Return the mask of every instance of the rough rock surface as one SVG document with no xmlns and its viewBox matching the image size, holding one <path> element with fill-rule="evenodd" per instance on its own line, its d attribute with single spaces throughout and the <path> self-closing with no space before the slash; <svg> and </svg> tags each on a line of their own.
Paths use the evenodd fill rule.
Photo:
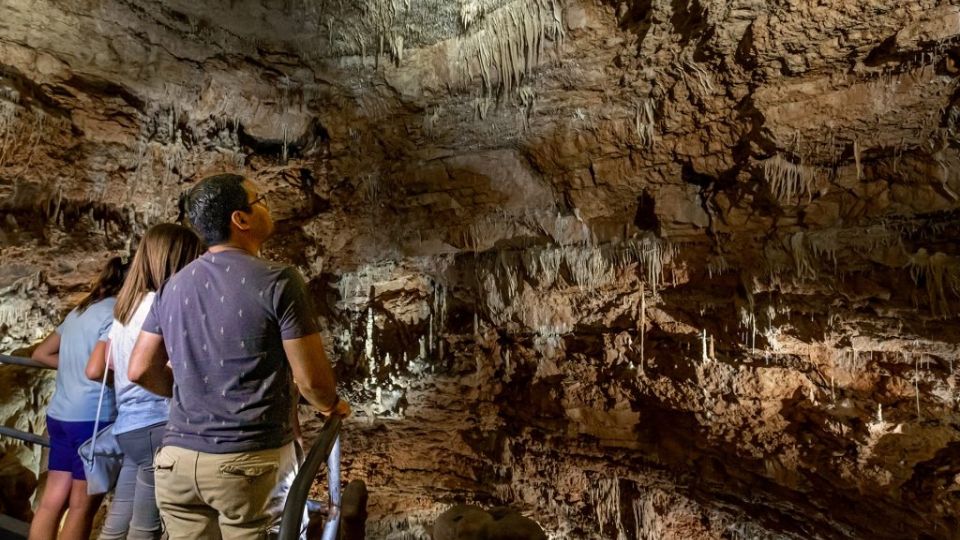
<svg viewBox="0 0 960 540">
<path fill-rule="evenodd" d="M 0 0 L 0 343 L 6 351 L 34 342 L 48 331 L 107 255 L 125 251 L 149 224 L 180 218 L 178 198 L 195 180 L 212 171 L 243 171 L 262 184 L 280 224 L 266 254 L 298 265 L 311 282 L 341 381 L 357 412 L 344 433 L 345 476 L 369 485 L 371 538 L 419 538 L 450 502 L 517 507 L 555 538 L 954 538 L 960 535 L 960 461 L 956 324 L 960 306 L 960 89 L 960 8 L 948 0 L 634 0 L 630 1 L 544 0 L 208 0 Z M 39 426 L 46 386 L 17 379 L 20 390 L 0 407 L 4 424 Z M 30 452 L 3 441 L 4 460 L 37 466 Z"/>
<path fill-rule="evenodd" d="M 442 513 L 432 527 L 431 536 L 432 540 L 546 540 L 545 534 L 541 527 L 533 521 L 518 514 L 510 509 L 501 507 L 486 511 L 474 505 L 456 505 Z"/>
</svg>

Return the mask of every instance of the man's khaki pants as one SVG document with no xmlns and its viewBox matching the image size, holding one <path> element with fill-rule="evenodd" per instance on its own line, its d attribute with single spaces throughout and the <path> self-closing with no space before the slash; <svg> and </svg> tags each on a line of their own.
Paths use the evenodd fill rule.
<svg viewBox="0 0 960 540">
<path fill-rule="evenodd" d="M 293 478 L 299 468 L 293 442 L 279 448 L 230 454 L 211 454 L 170 446 L 162 447 L 154 459 L 155 471 L 156 499 L 163 523 L 171 540 L 191 539 L 206 540 L 221 538 L 230 540 L 263 539 L 277 532 L 284 503 Z"/>
</svg>

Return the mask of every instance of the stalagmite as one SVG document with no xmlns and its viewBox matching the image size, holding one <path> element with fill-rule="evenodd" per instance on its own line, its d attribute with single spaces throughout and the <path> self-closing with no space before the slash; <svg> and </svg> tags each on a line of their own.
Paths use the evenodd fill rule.
<svg viewBox="0 0 960 540">
<path fill-rule="evenodd" d="M 372 360 L 374 352 L 374 322 L 373 307 L 367 309 L 366 335 L 364 345 L 365 358 L 366 358 L 368 362 Z"/>
</svg>

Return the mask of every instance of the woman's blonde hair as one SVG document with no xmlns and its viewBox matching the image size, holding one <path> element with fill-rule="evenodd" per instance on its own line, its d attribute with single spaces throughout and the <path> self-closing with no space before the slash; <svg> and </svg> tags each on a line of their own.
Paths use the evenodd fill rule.
<svg viewBox="0 0 960 540">
<path fill-rule="evenodd" d="M 124 324 L 128 324 L 144 296 L 148 292 L 158 290 L 163 283 L 190 262 L 197 258 L 203 250 L 203 246 L 196 234 L 186 227 L 171 222 L 152 226 L 146 233 L 140 243 L 132 262 L 131 267 L 118 295 L 114 311 L 114 318 Z"/>
</svg>

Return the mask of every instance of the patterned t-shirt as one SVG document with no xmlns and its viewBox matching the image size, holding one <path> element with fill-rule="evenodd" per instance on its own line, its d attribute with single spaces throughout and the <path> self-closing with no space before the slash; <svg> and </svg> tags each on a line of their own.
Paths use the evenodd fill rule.
<svg viewBox="0 0 960 540">
<path fill-rule="evenodd" d="M 276 448 L 292 440 L 291 411 L 292 374 L 282 346 L 282 340 L 304 337 L 318 331 L 313 308 L 305 283 L 297 269 L 270 263 L 239 250 L 229 250 L 216 253 L 207 252 L 168 280 L 158 293 L 142 329 L 162 336 L 174 374 L 174 387 L 164 444 L 209 453 L 230 453 Z"/>
</svg>

